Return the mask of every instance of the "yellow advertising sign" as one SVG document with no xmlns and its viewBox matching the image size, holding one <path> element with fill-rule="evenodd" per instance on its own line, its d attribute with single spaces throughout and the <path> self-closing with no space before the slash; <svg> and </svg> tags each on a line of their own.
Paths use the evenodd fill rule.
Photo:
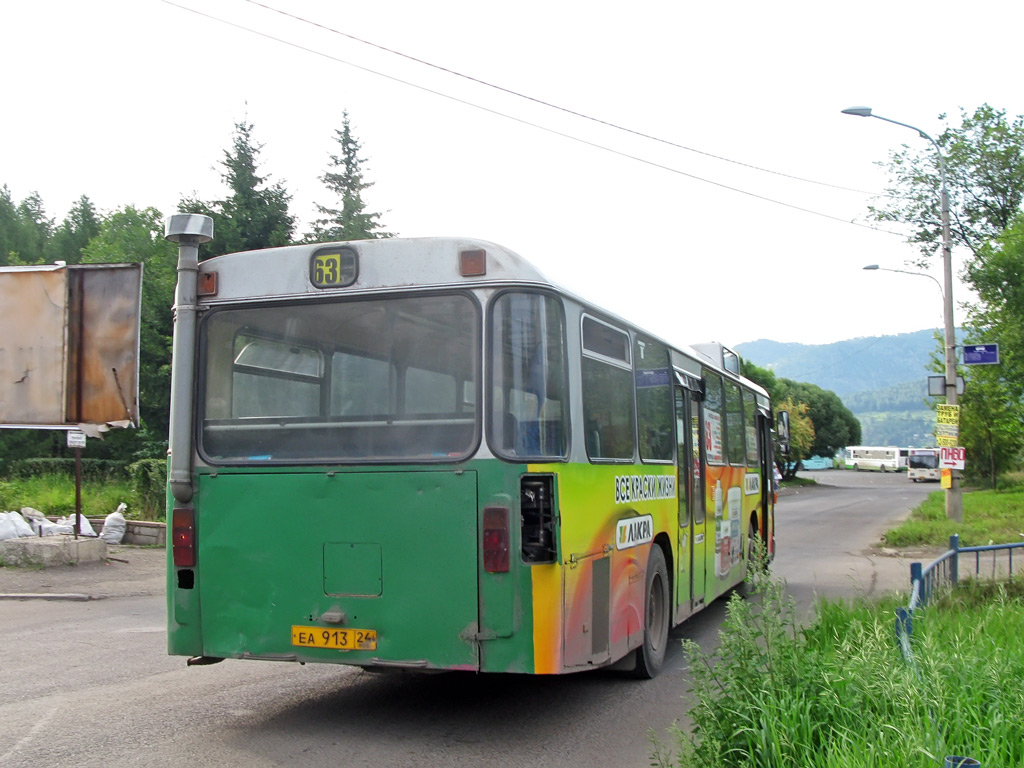
<svg viewBox="0 0 1024 768">
<path fill-rule="evenodd" d="M 935 431 L 937 447 L 954 447 L 959 445 L 959 420 L 960 406 L 941 404 L 937 406 L 937 422 Z"/>
<path fill-rule="evenodd" d="M 945 468 L 941 469 L 940 478 L 940 486 L 944 489 L 950 489 L 952 485 L 952 469 Z"/>
</svg>

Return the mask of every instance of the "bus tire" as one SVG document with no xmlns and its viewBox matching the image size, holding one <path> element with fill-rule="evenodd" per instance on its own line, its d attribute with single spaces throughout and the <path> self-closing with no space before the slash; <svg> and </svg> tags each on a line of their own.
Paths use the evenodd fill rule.
<svg viewBox="0 0 1024 768">
<path fill-rule="evenodd" d="M 758 552 L 759 548 L 757 544 L 760 534 L 757 525 L 756 518 L 751 518 L 748 531 L 747 552 L 747 557 L 748 561 L 747 565 L 748 571 L 753 568 L 758 568 L 762 570 L 766 570 L 766 562 L 758 558 Z"/>
<path fill-rule="evenodd" d="M 633 671 L 635 677 L 642 679 L 651 679 L 657 675 L 663 664 L 667 648 L 670 617 L 670 597 L 667 567 L 663 551 L 656 542 L 652 546 L 647 565 L 645 600 L 645 622 L 642 645 L 636 650 L 636 663 Z"/>
</svg>

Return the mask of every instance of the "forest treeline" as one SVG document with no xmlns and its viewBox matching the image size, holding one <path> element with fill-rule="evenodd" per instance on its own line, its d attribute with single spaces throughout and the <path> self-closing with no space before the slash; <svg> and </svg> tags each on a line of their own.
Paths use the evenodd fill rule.
<svg viewBox="0 0 1024 768">
<path fill-rule="evenodd" d="M 0 187 L 0 266 L 22 266 L 61 262 L 71 264 L 138 262 L 144 265 L 140 325 L 139 396 L 140 430 L 111 430 L 103 440 L 89 440 L 86 452 L 87 459 L 132 462 L 145 459 L 161 460 L 166 456 L 169 404 L 173 303 L 176 278 L 177 247 L 164 239 L 164 221 L 170 212 L 129 204 L 110 212 L 100 212 L 86 193 L 80 197 L 59 224 L 48 215 L 41 195 L 34 191 L 18 201 L 6 185 Z M 201 259 L 242 250 L 271 247 L 296 242 L 319 242 L 390 237 L 381 222 L 381 214 L 367 210 L 362 193 L 372 185 L 366 180 L 361 145 L 352 132 L 349 116 L 344 111 L 341 126 L 332 136 L 335 148 L 320 179 L 326 189 L 308 231 L 300 233 L 298 219 L 290 210 L 291 196 L 281 182 L 274 182 L 260 172 L 261 145 L 255 140 L 253 124 L 244 121 L 236 124 L 229 148 L 224 150 L 220 162 L 226 195 L 219 199 L 182 198 L 176 212 L 202 213 L 214 218 L 216 239 L 201 248 Z M 0 430 L 0 474 L 15 461 L 38 458 L 65 458 L 68 452 L 64 433 L 56 430 Z"/>
<path fill-rule="evenodd" d="M 914 263 L 923 267 L 934 258 L 941 236 L 938 189 L 948 182 L 952 243 L 966 256 L 961 276 L 978 300 L 968 306 L 959 343 L 999 343 L 1001 364 L 961 369 L 967 388 L 960 402 L 960 444 L 968 450 L 967 478 L 994 486 L 1001 474 L 1020 468 L 1024 446 L 1024 117 L 1008 117 L 1006 112 L 984 104 L 972 113 L 961 111 L 959 124 L 942 114 L 946 127 L 933 146 L 904 146 L 890 155 L 888 193 L 867 211 L 878 223 L 904 225 L 921 253 Z M 175 278 L 175 248 L 163 239 L 164 211 L 129 204 L 110 213 L 99 213 L 87 195 L 80 197 L 59 225 L 47 216 L 42 197 L 35 192 L 16 202 L 7 186 L 0 187 L 0 264 L 143 262 L 144 266 L 140 356 L 140 432 L 133 434 L 115 433 L 89 452 L 100 458 L 159 458 L 165 454 L 170 373 L 171 311 Z M 259 152 L 251 123 L 240 122 L 220 161 L 226 194 L 220 200 L 182 199 L 178 210 L 208 214 L 215 220 L 216 240 L 200 249 L 201 258 L 241 250 L 295 243 L 386 237 L 379 213 L 367 211 L 361 194 L 371 185 L 364 178 L 360 148 L 344 112 L 341 128 L 335 131 L 336 150 L 320 178 L 327 192 L 308 231 L 300 232 L 285 185 L 260 175 Z M 752 366 L 745 370 L 775 396 L 776 405 L 791 411 L 795 456 L 811 456 L 859 440 L 860 425 L 833 392 L 775 377 L 771 371 Z M 0 432 L 0 465 L 14 456 L 63 456 L 63 435 L 49 432 Z M 941 361 L 935 360 L 934 373 L 942 373 Z M 906 394 L 908 410 L 914 395 Z"/>
</svg>

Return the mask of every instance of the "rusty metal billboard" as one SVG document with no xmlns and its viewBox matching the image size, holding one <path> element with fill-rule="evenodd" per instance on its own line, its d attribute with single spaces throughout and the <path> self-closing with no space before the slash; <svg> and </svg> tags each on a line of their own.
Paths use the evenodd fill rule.
<svg viewBox="0 0 1024 768">
<path fill-rule="evenodd" d="M 75 426 L 92 435 L 112 426 L 138 426 L 138 362 L 142 264 L 59 265 L 0 267 L 0 413 L 0 427 L 66 428 Z"/>
</svg>

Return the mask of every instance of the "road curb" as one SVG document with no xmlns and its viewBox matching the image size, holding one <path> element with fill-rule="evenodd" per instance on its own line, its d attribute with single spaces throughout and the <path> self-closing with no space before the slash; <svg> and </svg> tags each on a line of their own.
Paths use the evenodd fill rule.
<svg viewBox="0 0 1024 768">
<path fill-rule="evenodd" d="M 75 601 L 82 602 L 100 599 L 87 594 L 77 593 L 10 593 L 4 594 L 0 593 L 0 600 L 37 600 L 60 601 Z"/>
</svg>

